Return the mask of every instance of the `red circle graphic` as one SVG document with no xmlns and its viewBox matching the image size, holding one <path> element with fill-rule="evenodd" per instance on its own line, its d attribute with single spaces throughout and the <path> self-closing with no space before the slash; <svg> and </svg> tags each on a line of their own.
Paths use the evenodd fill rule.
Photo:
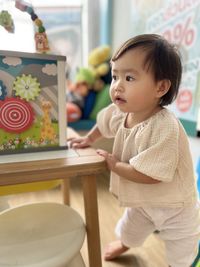
<svg viewBox="0 0 200 267">
<path fill-rule="evenodd" d="M 24 100 L 22 100 L 18 98 L 7 98 L 3 101 L 0 101 L 0 127 L 4 129 L 5 131 L 13 133 L 20 133 L 26 130 L 32 125 L 34 118 L 34 113 L 32 108 L 30 104 Z"/>
</svg>

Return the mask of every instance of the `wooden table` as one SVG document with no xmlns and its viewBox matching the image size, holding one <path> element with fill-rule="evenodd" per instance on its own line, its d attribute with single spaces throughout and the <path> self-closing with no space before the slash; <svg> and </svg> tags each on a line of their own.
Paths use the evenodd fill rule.
<svg viewBox="0 0 200 267">
<path fill-rule="evenodd" d="M 41 181 L 45 181 L 59 179 L 63 179 L 63 199 L 65 204 L 69 204 L 69 185 L 70 179 L 80 178 L 82 181 L 82 186 L 83 190 L 86 225 L 88 248 L 89 263 L 90 267 L 102 267 L 99 229 L 98 210 L 97 199 L 96 176 L 97 174 L 102 172 L 105 168 L 105 163 L 102 157 L 98 156 L 93 148 L 88 148 L 86 149 L 79 149 L 75 150 L 74 156 L 71 157 L 47 160 L 34 161 L 9 163 L 0 163 L 0 186 L 5 185 L 10 185 Z M 77 133 L 71 129 L 68 129 L 67 134 L 68 137 L 76 137 Z"/>
</svg>

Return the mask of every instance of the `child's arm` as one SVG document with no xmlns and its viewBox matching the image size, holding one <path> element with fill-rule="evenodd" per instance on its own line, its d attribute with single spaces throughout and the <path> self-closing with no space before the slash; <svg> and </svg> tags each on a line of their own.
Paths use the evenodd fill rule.
<svg viewBox="0 0 200 267">
<path fill-rule="evenodd" d="M 70 141 L 70 147 L 75 148 L 84 148 L 89 146 L 102 136 L 99 130 L 97 125 L 95 125 L 89 132 L 86 136 L 78 138 L 75 138 Z"/>
<path fill-rule="evenodd" d="M 106 161 L 109 169 L 114 172 L 120 176 L 125 178 L 136 183 L 151 184 L 160 183 L 160 181 L 152 178 L 134 169 L 131 165 L 127 163 L 121 162 L 115 157 L 107 152 L 103 150 L 97 150 L 97 153 L 105 158 Z"/>
</svg>

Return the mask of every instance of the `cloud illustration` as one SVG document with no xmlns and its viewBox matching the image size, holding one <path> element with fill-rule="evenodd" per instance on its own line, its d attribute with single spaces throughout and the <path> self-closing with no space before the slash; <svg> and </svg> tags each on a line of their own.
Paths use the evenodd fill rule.
<svg viewBox="0 0 200 267">
<path fill-rule="evenodd" d="M 55 76 L 57 75 L 57 66 L 54 64 L 46 64 L 45 67 L 42 68 L 42 72 L 48 75 Z"/>
<path fill-rule="evenodd" d="M 8 65 L 13 66 L 21 65 L 22 61 L 21 58 L 15 57 L 6 57 L 2 60 L 3 62 L 3 63 Z"/>
</svg>

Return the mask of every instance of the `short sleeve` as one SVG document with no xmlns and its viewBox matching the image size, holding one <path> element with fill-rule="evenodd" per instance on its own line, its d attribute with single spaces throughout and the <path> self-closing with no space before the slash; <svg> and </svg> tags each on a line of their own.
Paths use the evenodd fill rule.
<svg viewBox="0 0 200 267">
<path fill-rule="evenodd" d="M 179 145 L 178 143 L 179 129 L 177 120 L 166 115 L 160 119 L 161 115 L 157 116 L 151 123 L 151 124 L 146 126 L 146 128 L 138 138 L 136 143 L 138 154 L 129 160 L 129 163 L 138 171 L 154 179 L 159 180 L 164 182 L 168 182 L 172 181 L 174 176 L 177 169 L 178 161 L 178 151 Z"/>
<path fill-rule="evenodd" d="M 118 130 L 121 123 L 123 123 L 123 120 L 125 116 L 114 104 L 112 104 L 107 107 L 103 109 L 98 113 L 97 118 L 97 125 L 102 135 L 107 138 L 111 138 L 115 136 L 117 131 Z"/>
</svg>

